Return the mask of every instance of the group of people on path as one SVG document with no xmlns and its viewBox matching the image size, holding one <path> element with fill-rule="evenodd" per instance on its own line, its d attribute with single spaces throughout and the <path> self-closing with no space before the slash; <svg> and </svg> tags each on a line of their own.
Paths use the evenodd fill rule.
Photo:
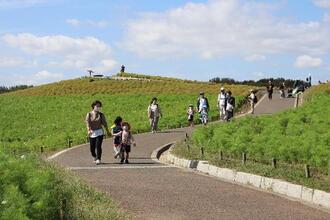
<svg viewBox="0 0 330 220">
<path fill-rule="evenodd" d="M 94 161 L 97 165 L 101 164 L 102 150 L 102 145 L 105 132 L 109 136 L 113 136 L 113 143 L 114 157 L 115 159 L 119 158 L 121 163 L 129 163 L 129 155 L 131 151 L 131 145 L 136 146 L 136 143 L 132 134 L 130 124 L 126 122 L 119 116 L 115 118 L 114 123 L 110 130 L 109 130 L 107 121 L 105 115 L 101 112 L 102 104 L 99 100 L 93 102 L 91 106 L 92 110 L 86 115 L 86 119 L 87 131 L 90 143 L 90 151 Z M 233 97 L 231 91 L 226 91 L 222 86 L 217 100 L 217 105 L 219 109 L 220 120 L 229 121 L 233 118 L 235 106 L 235 97 Z M 197 110 L 194 110 L 194 105 L 189 105 L 187 112 L 189 126 L 194 126 L 194 116 L 198 111 L 202 124 L 206 125 L 208 122 L 208 113 L 210 110 L 209 102 L 204 92 L 200 92 L 197 102 L 196 107 Z M 152 134 L 158 132 L 158 125 L 159 121 L 162 116 L 162 112 L 160 106 L 156 97 L 153 97 L 148 107 L 147 112 Z M 251 93 L 250 97 L 254 100 L 254 92 Z"/>
<path fill-rule="evenodd" d="M 114 139 L 114 146 L 113 146 L 115 154 L 114 157 L 117 158 L 119 157 L 121 163 L 129 163 L 129 154 L 131 150 L 131 145 L 136 146 L 134 138 L 131 131 L 130 124 L 127 122 L 123 122 L 123 119 L 119 116 L 115 119 L 114 124 L 111 128 L 111 133 L 109 130 L 107 121 L 105 115 L 101 111 L 102 103 L 98 100 L 93 102 L 91 106 L 92 110 L 91 112 L 87 113 L 85 121 L 86 121 L 87 129 L 90 145 L 90 151 L 93 158 L 95 164 L 97 165 L 101 164 L 102 150 L 102 145 L 104 136 L 104 132 L 103 127 L 105 130 L 107 135 L 109 136 L 113 135 Z"/>
</svg>

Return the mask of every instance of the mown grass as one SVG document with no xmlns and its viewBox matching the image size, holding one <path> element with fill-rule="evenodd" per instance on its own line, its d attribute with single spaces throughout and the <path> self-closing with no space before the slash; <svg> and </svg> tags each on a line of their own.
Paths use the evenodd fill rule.
<svg viewBox="0 0 330 220">
<path fill-rule="evenodd" d="M 62 216 L 66 219 L 127 219 L 130 217 L 117 207 L 112 200 L 88 186 L 73 174 L 62 170 L 44 161 L 34 154 L 30 154 L 19 157 L 14 156 L 5 151 L 1 150 L 0 153 L 0 219 L 25 219 L 42 220 L 61 219 Z"/>
<path fill-rule="evenodd" d="M 154 84 L 150 82 L 140 88 L 140 82 L 136 82 L 108 80 L 98 80 L 91 83 L 93 86 L 89 88 L 90 82 L 86 79 L 78 79 L 29 89 L 24 91 L 20 91 L 10 94 L 0 96 L 1 113 L 0 116 L 0 146 L 4 146 L 7 148 L 13 148 L 24 151 L 38 150 L 42 147 L 50 150 L 54 150 L 66 147 L 68 139 L 72 140 L 74 145 L 86 142 L 86 130 L 84 120 L 92 102 L 97 99 L 102 101 L 104 105 L 102 111 L 106 116 L 110 126 L 116 116 L 121 116 L 127 121 L 131 123 L 134 132 L 145 132 L 149 131 L 149 123 L 147 117 L 147 107 L 152 97 L 157 96 L 163 112 L 163 117 L 160 121 L 159 125 L 160 129 L 174 128 L 187 125 L 187 120 L 186 111 L 189 104 L 195 104 L 197 99 L 198 94 L 201 89 L 199 86 L 182 93 L 173 93 L 177 88 L 167 88 L 166 92 L 153 93 Z M 218 118 L 218 112 L 216 106 L 217 92 L 207 94 L 211 105 L 210 118 L 214 120 Z M 237 90 L 237 102 L 239 108 L 245 95 L 248 91 L 248 87 L 244 87 L 242 91 Z M 74 94 L 79 91 L 76 87 L 87 92 L 82 95 Z M 113 84 L 121 85 L 121 89 L 117 88 L 112 88 Z M 86 95 L 91 93 L 93 87 L 95 94 Z M 126 83 L 131 84 L 126 90 Z M 205 91 L 209 88 L 206 84 Z M 198 121 L 198 117 L 196 117 L 196 124 Z M 143 90 L 144 93 L 137 93 Z M 130 87 L 133 85 L 137 87 Z M 57 92 L 61 94 L 56 95 Z"/>
<path fill-rule="evenodd" d="M 207 127 L 200 127 L 195 130 L 190 140 L 189 151 L 187 146 L 182 144 L 174 147 L 174 153 L 182 157 L 188 157 L 192 159 L 203 159 L 208 160 L 212 163 L 220 166 L 234 168 L 242 171 L 256 173 L 261 175 L 285 179 L 293 182 L 328 191 L 330 191 L 330 129 L 330 97 L 329 93 L 330 83 L 319 87 L 315 87 L 309 90 L 306 95 L 307 100 L 301 108 L 286 111 L 282 113 L 271 116 L 248 117 L 234 120 L 232 123 L 210 125 Z M 304 170 L 304 164 L 309 164 L 312 168 L 312 178 L 306 180 Z M 243 166 L 241 162 L 241 157 L 242 153 L 246 153 L 248 157 L 248 164 Z M 272 158 L 276 158 L 279 165 L 278 169 L 273 169 L 271 165 Z M 205 153 L 204 158 L 201 157 L 200 147 L 204 147 Z M 220 160 L 220 152 L 222 152 L 226 159 Z"/>
</svg>

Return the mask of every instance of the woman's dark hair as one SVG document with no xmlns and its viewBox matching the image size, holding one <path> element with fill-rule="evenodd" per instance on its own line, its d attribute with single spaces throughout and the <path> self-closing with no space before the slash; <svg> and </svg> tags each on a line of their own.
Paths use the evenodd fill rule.
<svg viewBox="0 0 330 220">
<path fill-rule="evenodd" d="M 153 97 L 150 103 L 150 105 L 154 102 L 152 101 L 157 101 L 157 98 L 155 97 Z"/>
<path fill-rule="evenodd" d="M 123 119 L 119 116 L 117 116 L 114 122 L 115 125 L 121 125 Z"/>
<path fill-rule="evenodd" d="M 96 105 L 100 105 L 98 106 L 102 107 L 102 105 L 101 101 L 97 100 L 93 102 L 91 106 L 93 109 Z"/>
<path fill-rule="evenodd" d="M 232 92 L 229 90 L 227 93 L 230 95 L 232 95 Z"/>
</svg>

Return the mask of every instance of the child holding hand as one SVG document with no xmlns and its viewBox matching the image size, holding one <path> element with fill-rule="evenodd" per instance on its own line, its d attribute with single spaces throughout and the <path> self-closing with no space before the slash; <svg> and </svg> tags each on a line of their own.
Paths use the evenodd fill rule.
<svg viewBox="0 0 330 220">
<path fill-rule="evenodd" d="M 129 123 L 125 122 L 123 123 L 122 124 L 122 130 L 123 128 L 122 135 L 121 152 L 122 156 L 121 163 L 124 163 L 124 160 L 127 165 L 129 163 L 128 158 L 129 160 L 129 154 L 131 151 L 131 145 L 136 146 L 135 140 L 131 132 L 131 129 Z"/>
</svg>

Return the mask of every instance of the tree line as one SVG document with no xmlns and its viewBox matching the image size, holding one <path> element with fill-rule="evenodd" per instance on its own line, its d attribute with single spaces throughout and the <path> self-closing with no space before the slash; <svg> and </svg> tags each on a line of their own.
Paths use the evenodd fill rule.
<svg viewBox="0 0 330 220">
<path fill-rule="evenodd" d="M 17 85 L 15 86 L 8 87 L 2 86 L 0 86 L 0 94 L 5 93 L 11 92 L 19 90 L 28 89 L 26 88 L 31 88 L 34 86 L 30 85 Z"/>
<path fill-rule="evenodd" d="M 230 78 L 224 78 L 216 77 L 211 79 L 208 81 L 213 83 L 220 84 L 232 84 L 237 85 L 235 84 L 244 85 L 255 86 L 262 87 L 268 85 L 268 82 L 271 81 L 275 87 L 279 87 L 284 81 L 286 87 L 290 87 L 292 88 L 294 84 L 297 80 L 280 78 L 264 78 L 256 81 L 254 80 L 248 80 L 240 81 Z M 300 83 L 304 83 L 304 81 L 300 80 L 297 81 Z"/>
</svg>

